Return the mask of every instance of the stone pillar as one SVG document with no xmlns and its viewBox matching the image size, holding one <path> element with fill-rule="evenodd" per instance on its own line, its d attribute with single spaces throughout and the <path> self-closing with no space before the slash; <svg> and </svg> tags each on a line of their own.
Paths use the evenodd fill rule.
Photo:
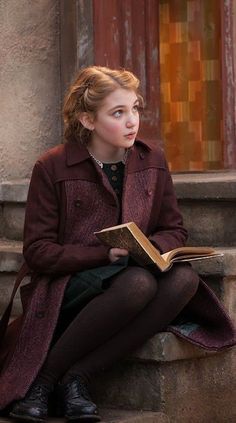
<svg viewBox="0 0 236 423">
<path fill-rule="evenodd" d="M 234 74 L 233 76 L 235 81 L 236 77 L 236 0 L 232 0 L 233 7 L 232 8 L 232 12 L 233 30 L 233 56 L 234 70 Z M 236 125 L 236 100 L 235 103 L 235 107 L 234 111 L 235 121 L 235 127 Z M 236 99 L 236 80 L 235 82 L 235 86 L 234 93 Z"/>
<path fill-rule="evenodd" d="M 24 0 L 0 0 L 0 7 L 0 142 L 0 181 L 29 177 L 34 163 L 38 156 L 47 149 L 61 142 L 60 99 L 60 73 L 59 50 L 59 0 L 42 0 L 38 1 Z"/>
</svg>

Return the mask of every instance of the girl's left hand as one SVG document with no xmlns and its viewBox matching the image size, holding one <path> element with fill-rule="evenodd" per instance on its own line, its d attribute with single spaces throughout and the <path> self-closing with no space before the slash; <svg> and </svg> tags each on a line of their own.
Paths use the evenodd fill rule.
<svg viewBox="0 0 236 423">
<path fill-rule="evenodd" d="M 108 255 L 111 262 L 115 262 L 117 260 L 121 257 L 127 256 L 129 254 L 128 250 L 119 248 L 111 248 L 109 251 Z"/>
</svg>

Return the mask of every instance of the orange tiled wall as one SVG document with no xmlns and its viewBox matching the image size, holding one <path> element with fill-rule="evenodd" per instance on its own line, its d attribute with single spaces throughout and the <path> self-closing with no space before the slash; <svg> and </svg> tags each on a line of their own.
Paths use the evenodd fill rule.
<svg viewBox="0 0 236 423">
<path fill-rule="evenodd" d="M 160 8 L 160 62 L 161 84 L 161 109 L 162 135 L 169 164 L 171 171 L 192 171 L 218 169 L 223 167 L 222 107 L 221 78 L 221 48 L 220 44 L 221 32 L 220 1 L 216 0 L 159 0 Z"/>
</svg>

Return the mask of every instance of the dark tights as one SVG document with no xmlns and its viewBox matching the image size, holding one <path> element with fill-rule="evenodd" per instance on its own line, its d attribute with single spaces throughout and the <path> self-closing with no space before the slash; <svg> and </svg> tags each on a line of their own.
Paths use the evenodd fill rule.
<svg viewBox="0 0 236 423">
<path fill-rule="evenodd" d="M 139 267 L 129 267 L 113 278 L 109 287 L 105 292 L 92 300 L 77 316 L 68 327 L 50 351 L 45 363 L 38 376 L 38 381 L 46 383 L 55 383 L 60 380 L 66 383 L 73 375 L 78 374 L 88 381 L 100 370 L 110 367 L 114 363 L 135 349 L 156 333 L 164 330 L 167 326 L 180 312 L 196 292 L 198 285 L 198 276 L 188 264 L 178 264 L 166 273 L 159 274 L 155 277 L 148 271 Z"/>
</svg>

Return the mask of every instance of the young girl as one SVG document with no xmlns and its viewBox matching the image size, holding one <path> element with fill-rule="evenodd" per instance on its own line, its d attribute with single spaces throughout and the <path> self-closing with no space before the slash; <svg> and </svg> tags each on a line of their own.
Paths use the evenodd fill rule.
<svg viewBox="0 0 236 423">
<path fill-rule="evenodd" d="M 187 236 L 177 204 L 170 175 L 162 149 L 137 139 L 142 99 L 139 93 L 139 81 L 131 72 L 93 66 L 80 71 L 66 98 L 64 108 L 65 136 L 66 142 L 45 153 L 35 164 L 30 185 L 26 211 L 24 235 L 24 257 L 32 273 L 31 282 L 22 288 L 23 316 L 0 377 L 0 409 L 11 404 L 11 416 L 17 419 L 42 422 L 47 418 L 49 395 L 56 389 L 59 393 L 59 401 L 63 403 L 63 415 L 69 420 L 96 422 L 100 420 L 97 407 L 88 394 L 88 386 L 98 372 L 106 369 L 135 349 L 156 333 L 168 329 L 208 349 L 221 349 L 235 344 L 235 332 L 229 319 L 216 298 L 187 263 L 175 265 L 166 273 L 152 272 L 131 261 L 127 250 L 116 248 L 108 248 L 100 244 L 93 232 L 124 222 L 134 221 L 161 253 L 184 245 Z M 187 316 L 194 318 L 193 330 L 185 331 L 182 319 L 179 328 L 170 324 Z M 204 316 L 205 303 L 208 308 Z"/>
</svg>

